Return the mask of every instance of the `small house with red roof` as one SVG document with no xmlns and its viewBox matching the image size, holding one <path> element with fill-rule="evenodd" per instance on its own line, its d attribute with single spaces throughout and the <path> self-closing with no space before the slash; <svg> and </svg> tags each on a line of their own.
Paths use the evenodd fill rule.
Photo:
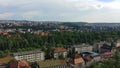
<svg viewBox="0 0 120 68">
<path fill-rule="evenodd" d="M 2 32 L 0 32 L 0 34 L 4 35 L 8 35 L 8 32 L 4 31 Z"/>
<path fill-rule="evenodd" d="M 70 61 L 69 59 L 69 64 L 70 68 L 84 68 L 85 66 L 84 60 L 81 55 L 76 52 L 73 56 L 72 55 Z"/>
<path fill-rule="evenodd" d="M 56 48 L 54 50 L 54 58 L 58 59 L 60 56 L 67 57 L 67 49 L 60 47 Z"/>
<path fill-rule="evenodd" d="M 113 57 L 113 53 L 111 52 L 105 52 L 101 53 L 101 58 L 104 59 L 111 59 Z"/>
<path fill-rule="evenodd" d="M 85 62 L 85 66 L 88 67 L 94 62 L 99 62 L 101 59 L 100 54 L 93 52 L 89 52 L 85 51 L 87 52 L 81 52 L 81 54 Z"/>
<path fill-rule="evenodd" d="M 26 61 L 12 61 L 14 62 L 10 62 L 10 68 L 31 68 L 30 64 Z"/>
</svg>

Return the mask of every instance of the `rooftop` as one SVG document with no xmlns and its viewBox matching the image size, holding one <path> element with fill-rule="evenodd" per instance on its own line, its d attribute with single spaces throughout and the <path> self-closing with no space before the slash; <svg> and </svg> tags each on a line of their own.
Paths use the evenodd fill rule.
<svg viewBox="0 0 120 68">
<path fill-rule="evenodd" d="M 63 52 L 68 51 L 64 48 L 56 48 L 55 47 L 54 52 Z"/>
<path fill-rule="evenodd" d="M 104 56 L 112 55 L 112 52 L 105 52 L 100 55 Z"/>
<path fill-rule="evenodd" d="M 14 61 L 10 62 L 10 68 L 17 68 L 15 67 L 24 68 L 31 68 L 30 64 L 28 63 L 30 62 L 25 61 L 21 60 L 23 61 Z"/>
<path fill-rule="evenodd" d="M 70 60 L 70 63 L 75 64 L 83 63 L 84 61 L 80 54 L 78 54 L 77 52 L 73 54 Z"/>
<path fill-rule="evenodd" d="M 100 56 L 98 53 L 92 52 L 82 52 L 80 53 L 85 55 L 83 57 L 87 55 L 92 56 L 90 57 L 95 57 Z"/>
<path fill-rule="evenodd" d="M 34 51 L 29 51 L 21 52 L 13 53 L 13 56 L 18 56 L 30 54 L 41 53 L 43 51 L 39 50 L 32 50 Z"/>
<path fill-rule="evenodd" d="M 85 62 L 84 61 L 82 57 L 80 58 L 74 59 L 74 64 L 77 64 Z"/>
</svg>

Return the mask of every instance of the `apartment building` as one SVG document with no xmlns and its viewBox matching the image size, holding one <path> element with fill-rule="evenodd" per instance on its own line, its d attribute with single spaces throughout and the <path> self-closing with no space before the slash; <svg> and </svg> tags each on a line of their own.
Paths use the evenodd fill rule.
<svg viewBox="0 0 120 68">
<path fill-rule="evenodd" d="M 87 44 L 83 44 L 81 45 L 76 45 L 72 46 L 73 53 L 74 52 L 78 52 L 78 53 L 86 51 L 93 51 L 93 46 Z"/>
<path fill-rule="evenodd" d="M 32 51 L 27 51 L 23 52 L 13 53 L 13 57 L 17 60 L 26 60 L 30 62 L 40 61 L 45 59 L 44 54 L 45 53 L 40 50 L 34 50 Z"/>
</svg>

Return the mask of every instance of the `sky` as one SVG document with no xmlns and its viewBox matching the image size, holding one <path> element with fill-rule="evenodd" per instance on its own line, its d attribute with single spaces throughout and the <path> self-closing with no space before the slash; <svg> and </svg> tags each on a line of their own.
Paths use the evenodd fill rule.
<svg viewBox="0 0 120 68">
<path fill-rule="evenodd" d="M 0 0 L 0 20 L 25 20 L 42 21 L 61 21 L 78 22 L 110 22 L 120 22 L 120 0 Z"/>
</svg>

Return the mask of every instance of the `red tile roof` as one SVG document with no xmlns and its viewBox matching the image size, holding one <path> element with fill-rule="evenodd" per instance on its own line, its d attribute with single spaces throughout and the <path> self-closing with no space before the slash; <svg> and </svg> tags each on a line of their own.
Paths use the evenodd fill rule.
<svg viewBox="0 0 120 68">
<path fill-rule="evenodd" d="M 54 52 L 63 52 L 68 51 L 64 48 L 56 48 L 55 47 Z"/>
<path fill-rule="evenodd" d="M 105 52 L 100 55 L 108 56 L 106 55 L 112 55 L 112 52 Z"/>
<path fill-rule="evenodd" d="M 80 58 L 74 59 L 74 64 L 77 64 L 85 62 L 84 61 L 82 57 Z"/>
<path fill-rule="evenodd" d="M 19 66 L 24 67 L 25 66 L 29 66 L 29 63 L 25 61 L 19 61 Z"/>
<path fill-rule="evenodd" d="M 7 35 L 9 33 L 4 31 L 2 32 L 0 32 L 0 34 Z"/>
<path fill-rule="evenodd" d="M 14 61 L 10 63 L 10 68 L 31 68 L 28 62 L 26 61 Z"/>
<path fill-rule="evenodd" d="M 72 59 L 73 60 L 69 62 L 72 62 L 73 64 L 77 64 L 85 62 L 84 61 L 80 54 L 77 53 L 77 52 L 73 55 Z"/>
</svg>

